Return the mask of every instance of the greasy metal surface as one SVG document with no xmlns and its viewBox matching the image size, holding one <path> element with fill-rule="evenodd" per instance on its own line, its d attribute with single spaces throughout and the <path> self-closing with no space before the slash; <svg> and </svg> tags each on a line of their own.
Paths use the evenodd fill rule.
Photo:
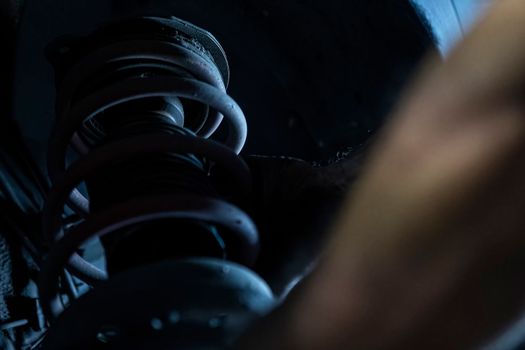
<svg viewBox="0 0 525 350">
<path fill-rule="evenodd" d="M 239 103 L 247 115 L 249 132 L 246 153 L 295 156 L 313 160 L 326 159 L 351 146 L 359 146 L 380 125 L 386 113 L 397 98 L 403 84 L 430 44 L 430 39 L 408 2 L 395 0 L 381 1 L 355 0 L 300 1 L 296 0 L 281 1 L 229 0 L 127 1 L 83 0 L 74 1 L 29 0 L 22 18 L 17 55 L 15 94 L 15 113 L 24 135 L 38 161 L 42 164 L 54 113 L 54 86 L 52 69 L 45 57 L 45 49 L 55 39 L 64 35 L 85 35 L 109 19 L 135 13 L 158 13 L 180 17 L 208 30 L 221 41 L 230 61 L 232 76 L 229 92 Z"/>
</svg>

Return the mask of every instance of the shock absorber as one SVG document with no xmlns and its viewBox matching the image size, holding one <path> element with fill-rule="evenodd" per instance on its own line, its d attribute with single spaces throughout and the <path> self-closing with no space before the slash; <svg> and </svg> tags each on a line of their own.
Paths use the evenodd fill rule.
<svg viewBox="0 0 525 350">
<path fill-rule="evenodd" d="M 239 156 L 247 136 L 246 120 L 240 107 L 226 92 L 229 79 L 229 67 L 223 50 L 212 34 L 176 18 L 140 17 L 108 25 L 87 38 L 53 48 L 53 60 L 57 73 L 56 121 L 48 151 L 48 172 L 53 184 L 44 212 L 44 233 L 51 246 L 40 275 L 40 302 L 51 325 L 46 349 L 164 349 L 222 349 L 228 347 L 250 322 L 268 312 L 274 304 L 273 295 L 266 283 L 249 269 L 257 257 L 259 240 L 256 226 L 245 212 L 233 203 L 251 190 L 250 170 Z M 59 283 L 64 267 L 77 278 L 93 286 L 92 290 L 66 307 L 60 298 Z M 104 271 L 78 255 L 79 246 L 96 237 L 100 238 L 104 248 L 107 267 Z M 74 225 L 65 225 L 66 213 L 73 211 L 81 219 Z"/>
</svg>

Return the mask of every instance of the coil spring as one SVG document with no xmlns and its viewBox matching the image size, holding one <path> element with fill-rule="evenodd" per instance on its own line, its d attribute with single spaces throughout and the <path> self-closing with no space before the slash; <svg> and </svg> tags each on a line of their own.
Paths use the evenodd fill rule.
<svg viewBox="0 0 525 350">
<path fill-rule="evenodd" d="M 92 238 L 107 236 L 121 229 L 148 222 L 167 219 L 190 220 L 224 228 L 237 242 L 228 253 L 228 259 L 250 266 L 256 259 L 259 241 L 256 227 L 247 214 L 237 207 L 206 191 L 200 193 L 196 189 L 213 166 L 219 166 L 227 171 L 232 182 L 243 192 L 250 192 L 251 180 L 249 169 L 239 156 L 247 136 L 246 120 L 239 106 L 226 92 L 229 76 L 227 62 L 220 46 L 211 35 L 182 21 L 153 18 L 143 18 L 112 29 L 113 37 L 106 31 L 94 36 L 95 47 L 69 69 L 62 81 L 57 97 L 57 121 L 50 140 L 48 156 L 48 172 L 53 184 L 44 211 L 44 233 L 51 246 L 41 273 L 39 286 L 42 306 L 49 319 L 54 319 L 64 310 L 59 298 L 58 279 L 64 266 L 79 279 L 93 285 L 108 278 L 108 274 L 82 258 L 76 252 L 81 245 Z M 115 176 L 125 176 L 118 172 L 118 164 L 135 162 L 138 157 L 148 158 L 161 155 L 170 158 L 165 164 L 183 164 L 184 168 L 193 170 L 181 174 L 182 178 L 200 174 L 189 190 L 187 181 L 175 181 L 167 191 L 158 189 L 151 194 L 145 188 L 138 192 L 131 188 L 127 197 L 104 198 L 96 205 L 77 190 L 78 185 L 109 170 Z M 64 208 L 66 204 L 83 218 L 82 222 L 66 232 L 63 227 Z M 223 120 L 228 124 L 228 137 L 223 144 L 209 138 L 216 133 Z M 67 164 L 68 147 L 73 147 L 81 156 L 72 165 Z M 112 118 L 117 118 L 116 134 L 107 133 Z M 132 35 L 124 28 L 137 28 L 137 22 L 141 25 L 141 35 Z M 140 182 L 140 175 L 128 174 L 134 181 L 123 184 Z M 115 116 L 128 113 L 135 116 L 121 119 Z M 152 33 L 163 33 L 148 36 L 144 34 L 144 26 Z M 164 110 L 158 111 L 159 100 L 164 106 Z M 170 178 L 173 172 L 165 175 Z"/>
</svg>

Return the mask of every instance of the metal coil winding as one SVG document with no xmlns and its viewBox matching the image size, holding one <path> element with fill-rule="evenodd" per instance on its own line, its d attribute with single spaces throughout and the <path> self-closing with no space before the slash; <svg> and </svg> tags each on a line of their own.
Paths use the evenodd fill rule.
<svg viewBox="0 0 525 350">
<path fill-rule="evenodd" d="M 237 207 L 218 197 L 181 192 L 176 187 L 172 193 L 154 193 L 124 200 L 96 211 L 92 211 L 93 203 L 76 188 L 82 183 L 115 164 L 131 162 L 138 157 L 147 157 L 162 154 L 170 155 L 183 165 L 197 169 L 202 165 L 202 177 L 207 176 L 208 169 L 218 166 L 225 170 L 239 191 L 248 192 L 251 187 L 251 176 L 247 166 L 238 155 L 242 149 L 247 136 L 247 125 L 243 112 L 236 102 L 226 94 L 226 85 L 229 78 L 226 60 L 219 45 L 208 51 L 202 43 L 181 30 L 150 19 L 141 19 L 149 26 L 162 29 L 162 35 L 135 37 L 105 41 L 95 37 L 96 47 L 70 67 L 62 80 L 57 97 L 57 121 L 50 141 L 48 157 L 48 170 L 53 186 L 49 194 L 44 214 L 44 232 L 51 246 L 41 273 L 40 286 L 41 303 L 48 317 L 53 320 L 62 312 L 57 281 L 64 267 L 81 280 L 92 285 L 108 278 L 108 274 L 82 258 L 76 252 L 81 245 L 90 239 L 109 235 L 120 229 L 147 222 L 165 219 L 180 219 L 202 222 L 224 228 L 239 243 L 228 255 L 228 259 L 250 266 L 257 257 L 259 242 L 257 230 L 249 216 Z M 123 119 L 121 129 L 130 124 L 131 133 L 121 132 L 118 138 L 108 136 L 104 130 L 104 121 L 114 117 L 116 109 L 143 104 L 147 106 L 139 120 Z M 65 204 L 84 219 L 65 233 L 63 226 L 64 208 Z M 210 139 L 224 121 L 227 125 L 228 136 L 224 144 Z M 81 155 L 72 164 L 68 164 L 68 153 L 71 146 Z M 168 105 L 168 111 L 155 111 L 154 101 L 164 100 Z M 151 130 L 141 133 L 142 128 Z"/>
</svg>

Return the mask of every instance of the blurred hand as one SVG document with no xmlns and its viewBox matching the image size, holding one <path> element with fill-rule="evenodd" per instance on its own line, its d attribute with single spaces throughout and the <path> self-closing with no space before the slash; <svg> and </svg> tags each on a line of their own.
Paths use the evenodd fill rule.
<svg viewBox="0 0 525 350">
<path fill-rule="evenodd" d="M 521 0 L 500 0 L 479 26 L 442 66 L 432 56 L 393 114 L 393 120 L 383 133 L 332 229 L 321 260 L 313 273 L 285 304 L 241 342 L 241 349 L 334 349 L 468 349 L 484 344 L 522 313 L 525 306 L 525 134 L 525 2 Z"/>
</svg>

